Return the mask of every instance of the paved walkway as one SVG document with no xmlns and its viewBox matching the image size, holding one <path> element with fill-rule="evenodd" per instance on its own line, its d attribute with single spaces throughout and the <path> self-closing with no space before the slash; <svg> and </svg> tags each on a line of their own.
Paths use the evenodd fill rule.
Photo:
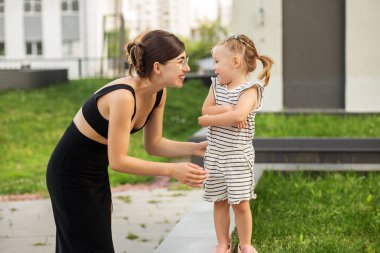
<svg viewBox="0 0 380 253">
<path fill-rule="evenodd" d="M 188 191 L 178 190 L 168 190 L 167 188 L 150 189 L 139 190 L 131 190 L 113 193 L 113 203 L 112 226 L 113 239 L 116 253 L 152 253 L 174 227 L 181 218 L 193 207 L 194 203 L 200 200 L 202 195 L 202 190 L 198 189 Z M 54 252 L 55 246 L 55 227 L 49 198 L 40 200 L 18 201 L 10 201 L 0 202 L 0 253 L 20 253 L 24 252 L 33 253 L 49 253 Z"/>
<path fill-rule="evenodd" d="M 212 205 L 202 200 L 203 190 L 199 189 L 188 191 L 175 190 L 171 191 L 166 188 L 127 190 L 113 193 L 114 210 L 112 215 L 113 219 L 112 229 L 115 248 L 116 253 L 189 253 L 198 252 L 203 253 L 210 252 L 216 243 L 213 226 L 212 215 Z M 22 201 L 6 201 L 0 202 L 0 253 L 6 253 L 49 253 L 54 252 L 55 242 L 55 228 L 49 199 L 42 200 Z M 265 170 L 291 171 L 295 170 L 342 171 L 380 171 L 379 164 L 255 164 L 256 184 Z M 233 219 L 230 228 L 234 227 Z"/>
</svg>

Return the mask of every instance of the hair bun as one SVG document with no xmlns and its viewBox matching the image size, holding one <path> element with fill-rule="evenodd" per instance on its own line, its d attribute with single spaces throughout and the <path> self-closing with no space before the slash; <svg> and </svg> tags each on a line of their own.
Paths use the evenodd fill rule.
<svg viewBox="0 0 380 253">
<path fill-rule="evenodd" d="M 133 66 L 133 67 L 139 76 L 145 76 L 143 64 L 143 52 L 144 54 L 143 45 L 140 43 L 136 43 L 136 41 L 133 42 L 129 43 L 128 43 L 127 47 L 128 63 Z"/>
</svg>

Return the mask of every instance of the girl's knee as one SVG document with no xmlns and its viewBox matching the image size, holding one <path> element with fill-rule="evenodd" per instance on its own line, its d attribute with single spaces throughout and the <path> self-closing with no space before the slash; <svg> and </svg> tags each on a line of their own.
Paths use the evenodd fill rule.
<svg viewBox="0 0 380 253">
<path fill-rule="evenodd" d="M 238 212 L 250 212 L 250 208 L 249 201 L 242 201 L 238 204 L 236 204 L 232 205 L 233 209 L 235 213 Z"/>
<path fill-rule="evenodd" d="M 224 201 L 220 201 L 214 202 L 214 206 L 217 207 L 229 207 L 229 204 L 227 200 L 222 200 Z"/>
</svg>

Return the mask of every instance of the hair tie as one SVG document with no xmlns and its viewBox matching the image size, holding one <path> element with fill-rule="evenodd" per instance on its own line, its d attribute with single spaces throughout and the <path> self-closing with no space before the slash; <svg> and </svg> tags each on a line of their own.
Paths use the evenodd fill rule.
<svg viewBox="0 0 380 253">
<path fill-rule="evenodd" d="M 133 49 L 134 50 L 136 48 L 136 44 L 132 46 L 130 50 L 130 55 Z"/>
<path fill-rule="evenodd" d="M 134 45 L 130 48 L 130 54 L 129 52 L 130 58 L 130 63 L 138 72 L 139 70 L 139 68 L 135 65 L 133 59 L 132 60 L 132 56 L 136 62 L 136 56 L 135 52 L 134 52 L 136 48 L 136 44 Z M 133 57 L 132 55 L 132 50 L 133 52 Z"/>
</svg>

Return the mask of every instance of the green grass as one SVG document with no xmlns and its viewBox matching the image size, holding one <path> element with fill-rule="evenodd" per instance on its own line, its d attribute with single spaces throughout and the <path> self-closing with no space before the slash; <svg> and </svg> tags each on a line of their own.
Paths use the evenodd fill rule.
<svg viewBox="0 0 380 253">
<path fill-rule="evenodd" d="M 77 111 L 92 93 L 109 80 L 89 79 L 87 80 L 78 80 L 63 84 L 40 89 L 26 90 L 16 90 L 0 92 L 0 194 L 41 193 L 46 193 L 45 173 L 48 160 L 53 149 L 59 139 Z M 318 114 L 308 115 L 290 115 L 258 113 L 256 120 L 256 136 L 338 136 L 361 137 L 380 137 L 380 132 L 380 115 L 339 116 Z M 209 89 L 197 81 L 186 81 L 183 89 L 168 89 L 168 95 L 164 118 L 164 137 L 185 141 L 195 132 L 201 128 L 197 123 L 197 118 L 200 114 L 203 101 Z M 144 151 L 142 140 L 142 133 L 138 132 L 132 137 L 130 155 L 154 161 L 168 161 L 167 159 L 149 156 Z M 113 186 L 125 183 L 134 183 L 151 181 L 151 177 L 134 176 L 115 172 L 110 169 L 110 181 Z"/>
<path fill-rule="evenodd" d="M 57 142 L 79 108 L 93 92 L 109 81 L 107 80 L 92 79 L 94 80 L 79 80 L 46 88 L 29 90 L 17 90 L 0 92 L 0 183 L 0 194 L 41 193 L 46 193 L 45 173 L 48 160 Z M 165 130 L 164 135 L 170 138 L 185 140 L 198 129 L 197 120 L 193 115 L 200 114 L 200 109 L 204 98 L 201 94 L 207 94 L 207 88 L 196 82 L 187 82 L 183 89 L 179 90 L 169 89 L 165 117 Z M 167 159 L 149 156 L 144 151 L 141 131 L 132 136 L 130 155 L 154 161 L 168 161 Z M 138 183 L 151 181 L 152 177 L 136 176 L 114 172 L 110 169 L 110 181 L 112 186 L 125 183 Z M 194 93 L 194 97 L 187 95 Z"/>
<path fill-rule="evenodd" d="M 256 116 L 256 136 L 261 137 L 286 137 L 290 136 L 299 137 L 380 137 L 380 114 L 376 114 L 368 115 L 369 114 L 357 115 L 347 114 L 343 115 L 321 114 L 320 113 L 312 114 L 297 114 L 291 115 L 267 113 L 258 113 Z"/>
<path fill-rule="evenodd" d="M 254 220 L 253 233 L 253 243 L 259 252 L 278 253 L 294 252 L 301 253 L 351 253 L 362 252 L 366 253 L 379 252 L 380 246 L 380 173 L 328 172 L 291 172 L 285 173 L 266 171 L 256 187 L 257 199 L 251 201 L 252 216 Z M 236 233 L 234 237 L 237 245 Z"/>
</svg>

